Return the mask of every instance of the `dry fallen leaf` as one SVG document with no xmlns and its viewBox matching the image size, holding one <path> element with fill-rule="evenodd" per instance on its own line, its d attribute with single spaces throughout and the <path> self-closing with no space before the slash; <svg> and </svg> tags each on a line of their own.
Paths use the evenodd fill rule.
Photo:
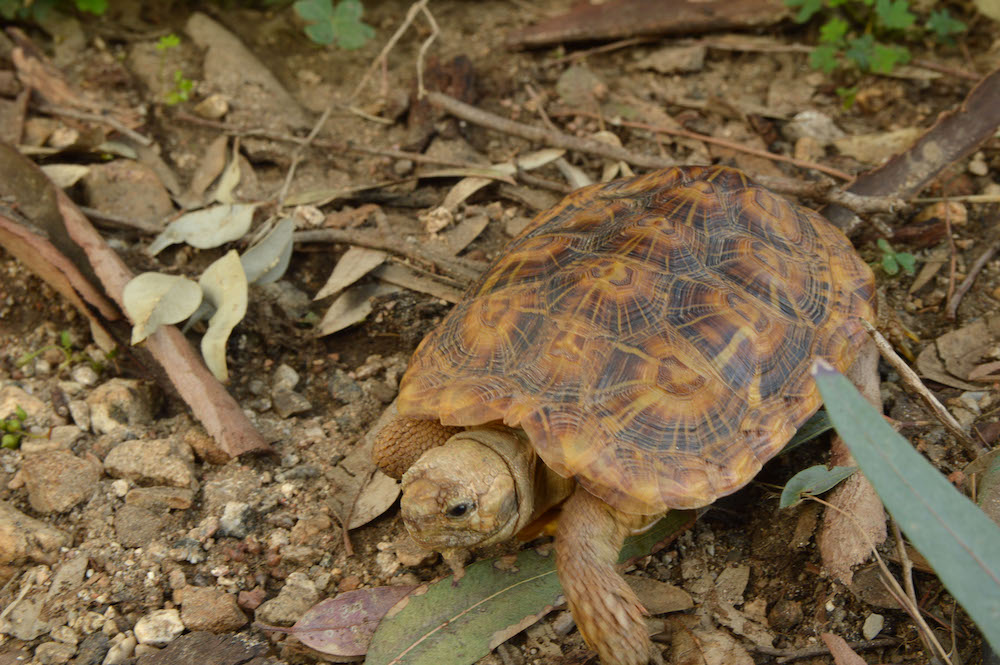
<svg viewBox="0 0 1000 665">
<path fill-rule="evenodd" d="M 170 245 L 183 242 L 200 249 L 213 248 L 242 237 L 250 228 L 256 204 L 220 204 L 211 207 L 186 213 L 169 224 L 146 249 L 149 255 L 154 256 Z"/>
<path fill-rule="evenodd" d="M 322 336 L 334 333 L 364 321 L 373 309 L 371 300 L 376 297 L 398 292 L 400 288 L 391 284 L 376 283 L 356 285 L 352 286 L 343 291 L 327 310 L 322 319 L 316 328 L 316 336 Z"/>
<path fill-rule="evenodd" d="M 356 282 L 385 261 L 388 256 L 387 252 L 361 247 L 351 246 L 340 258 L 326 282 L 313 299 L 318 300 L 339 293 Z"/>
<path fill-rule="evenodd" d="M 154 272 L 147 272 L 136 276 L 125 285 L 122 296 L 124 308 L 133 326 L 131 344 L 135 345 L 143 341 L 161 326 L 176 323 L 189 317 L 198 307 L 202 300 L 202 291 L 198 284 L 185 277 Z"/>
<path fill-rule="evenodd" d="M 362 656 L 366 653 L 374 631 L 388 610 L 414 590 L 415 586 L 400 585 L 396 586 L 383 586 L 349 591 L 322 601 L 308 610 L 289 631 L 310 648 L 331 656 Z"/>
<path fill-rule="evenodd" d="M 233 329 L 245 315 L 247 307 L 248 287 L 245 274 L 238 253 L 233 249 L 209 266 L 198 280 L 206 300 L 212 303 L 216 308 L 201 342 L 201 350 L 207 366 L 218 380 L 224 382 L 228 380 L 228 369 L 226 361 L 226 346 L 229 336 Z"/>
</svg>

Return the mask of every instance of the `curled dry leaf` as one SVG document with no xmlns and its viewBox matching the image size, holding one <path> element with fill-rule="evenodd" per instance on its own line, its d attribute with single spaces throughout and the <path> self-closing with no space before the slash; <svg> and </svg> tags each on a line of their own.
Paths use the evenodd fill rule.
<svg viewBox="0 0 1000 665">
<path fill-rule="evenodd" d="M 393 504 L 400 493 L 399 482 L 378 470 L 376 470 L 370 479 L 363 487 L 358 495 L 350 515 L 350 519 L 347 525 L 347 529 L 354 529 L 366 524 L 383 513 Z"/>
<path fill-rule="evenodd" d="M 205 194 L 211 184 L 222 172 L 226 164 L 228 137 L 220 134 L 206 149 L 192 177 L 189 190 L 192 197 L 203 202 L 205 198 Z"/>
<path fill-rule="evenodd" d="M 131 344 L 135 345 L 143 341 L 161 326 L 176 323 L 189 317 L 198 307 L 202 300 L 202 291 L 198 284 L 185 277 L 152 272 L 148 272 L 136 276 L 125 285 L 122 296 L 124 309 L 133 325 Z"/>
<path fill-rule="evenodd" d="M 147 251 L 153 257 L 170 245 L 183 242 L 200 249 L 213 248 L 242 237 L 249 230 L 256 204 L 221 204 L 211 207 L 187 213 L 170 223 L 150 245 Z"/>
<path fill-rule="evenodd" d="M 289 631 L 309 647 L 325 654 L 336 656 L 361 656 L 366 653 L 374 631 L 388 610 L 414 590 L 415 586 L 400 585 L 369 588 L 345 592 L 331 599 L 327 599 L 310 608 Z"/>
<path fill-rule="evenodd" d="M 290 218 L 284 218 L 278 222 L 272 230 L 258 243 L 246 251 L 240 258 L 248 283 L 259 285 L 273 283 L 282 277 L 289 264 L 293 247 L 293 233 L 295 229 L 295 222 Z"/>
<path fill-rule="evenodd" d="M 40 167 L 47 177 L 59 188 L 64 189 L 71 187 L 90 172 L 90 167 L 85 165 L 75 164 L 47 164 Z"/>
<path fill-rule="evenodd" d="M 228 204 L 236 203 L 233 192 L 239 183 L 241 178 L 241 173 L 239 161 L 239 139 L 234 139 L 232 154 L 229 162 L 219 179 L 219 181 L 212 198 L 219 203 Z"/>
<path fill-rule="evenodd" d="M 385 252 L 351 245 L 341 257 L 328 278 L 326 283 L 313 298 L 317 300 L 339 293 L 356 282 L 373 269 L 382 264 L 389 255 Z"/>
<path fill-rule="evenodd" d="M 376 283 L 356 285 L 344 290 L 340 295 L 331 305 L 324 315 L 316 330 L 317 336 L 328 335 L 364 321 L 373 309 L 371 300 L 376 297 L 398 292 L 399 288 L 389 284 Z"/>
<path fill-rule="evenodd" d="M 228 370 L 226 360 L 226 344 L 232 330 L 247 312 L 248 288 L 246 277 L 238 254 L 235 250 L 231 250 L 207 268 L 199 280 L 206 299 L 216 308 L 201 342 L 201 350 L 207 366 L 217 379 L 224 382 L 228 379 Z"/>
</svg>

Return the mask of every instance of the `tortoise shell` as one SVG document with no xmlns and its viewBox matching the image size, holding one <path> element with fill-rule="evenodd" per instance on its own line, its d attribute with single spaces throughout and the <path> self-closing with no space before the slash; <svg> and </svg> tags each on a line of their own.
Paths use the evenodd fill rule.
<svg viewBox="0 0 1000 665">
<path fill-rule="evenodd" d="M 700 507 L 745 485 L 819 407 L 821 398 L 808 369 L 818 356 L 845 372 L 865 335 L 859 319 L 874 319 L 874 277 L 843 234 L 820 215 L 773 194 L 731 167 L 684 167 L 582 188 L 533 220 L 508 246 L 437 328 L 421 342 L 401 383 L 398 405 L 400 414 L 465 427 L 498 422 L 524 430 L 543 461 L 560 475 L 573 478 L 611 506 L 628 513 L 658 513 L 666 509 Z"/>
</svg>

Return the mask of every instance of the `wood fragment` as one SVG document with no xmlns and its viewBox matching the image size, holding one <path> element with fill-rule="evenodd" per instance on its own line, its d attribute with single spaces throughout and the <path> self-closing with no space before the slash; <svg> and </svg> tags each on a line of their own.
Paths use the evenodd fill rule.
<svg viewBox="0 0 1000 665">
<path fill-rule="evenodd" d="M 947 302 L 946 311 L 946 315 L 948 319 L 954 321 L 957 316 L 957 310 L 962 300 L 971 287 L 979 274 L 1000 249 L 1000 237 L 996 237 L 992 241 L 976 260 L 970 268 L 964 280 L 958 286 Z M 1000 222 L 1000 218 L 994 219 L 994 225 Z"/>
<path fill-rule="evenodd" d="M 815 646 L 798 649 L 784 649 L 758 645 L 753 647 L 755 651 L 764 655 L 776 657 L 776 663 L 786 663 L 798 660 L 820 656 L 829 655 L 831 651 L 825 646 Z M 849 642 L 847 646 L 856 651 L 865 651 L 896 646 L 901 642 L 896 638 L 887 637 L 866 641 Z"/>
</svg>

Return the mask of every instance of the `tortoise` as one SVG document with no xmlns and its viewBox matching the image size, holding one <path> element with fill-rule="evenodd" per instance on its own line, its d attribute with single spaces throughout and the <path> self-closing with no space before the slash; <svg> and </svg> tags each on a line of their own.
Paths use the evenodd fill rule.
<svg viewBox="0 0 1000 665">
<path fill-rule="evenodd" d="M 875 321 L 874 274 L 840 231 L 818 214 L 774 194 L 731 167 L 677 167 L 579 189 L 531 221 L 417 349 L 400 383 L 397 418 L 379 432 L 372 453 L 378 467 L 402 481 L 401 515 L 414 541 L 440 552 L 458 569 L 464 551 L 510 538 L 561 503 L 556 529 L 556 566 L 571 612 L 584 638 L 606 665 L 639 665 L 653 657 L 640 601 L 614 568 L 625 537 L 672 509 L 702 507 L 745 486 L 822 402 L 809 368 L 817 357 L 849 375 L 870 343 L 860 320 Z"/>
</svg>

